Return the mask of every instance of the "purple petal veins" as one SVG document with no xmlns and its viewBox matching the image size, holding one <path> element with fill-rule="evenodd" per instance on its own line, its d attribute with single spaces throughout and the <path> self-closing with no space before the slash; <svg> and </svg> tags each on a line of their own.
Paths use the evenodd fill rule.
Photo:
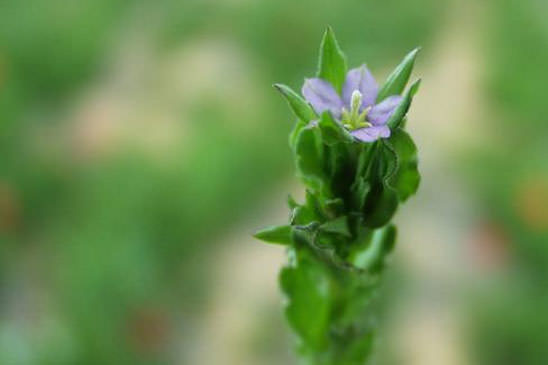
<svg viewBox="0 0 548 365">
<path fill-rule="evenodd" d="M 366 66 L 362 65 L 361 67 L 355 68 L 348 72 L 346 78 L 342 91 L 342 98 L 346 107 L 349 108 L 350 106 L 352 93 L 356 90 L 360 91 L 362 95 L 362 110 L 369 106 L 375 105 L 374 104 L 378 94 L 378 86 L 373 76 Z"/>
<path fill-rule="evenodd" d="M 335 118 L 339 119 L 342 113 L 343 103 L 333 86 L 328 82 L 318 78 L 306 79 L 302 89 L 302 92 L 306 100 L 310 103 L 317 114 L 321 114 L 326 111 L 330 111 Z"/>
</svg>

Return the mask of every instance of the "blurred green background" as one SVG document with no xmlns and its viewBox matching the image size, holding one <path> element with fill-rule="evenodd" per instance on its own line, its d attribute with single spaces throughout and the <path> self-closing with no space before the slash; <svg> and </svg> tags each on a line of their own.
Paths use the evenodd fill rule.
<svg viewBox="0 0 548 365">
<path fill-rule="evenodd" d="M 424 47 L 415 73 L 425 79 L 408 124 L 419 145 L 423 183 L 418 196 L 399 213 L 400 239 L 383 292 L 382 327 L 375 364 L 542 364 L 548 360 L 548 147 L 548 123 L 545 103 L 548 56 L 548 3 L 544 0 L 289 1 L 215 0 L 84 0 L 73 2 L 56 0 L 0 1 L 0 364 L 293 364 L 289 331 L 282 318 L 275 274 L 283 261 L 283 250 L 253 241 L 249 234 L 257 227 L 286 220 L 285 194 L 297 190 L 287 139 L 293 120 L 284 102 L 269 86 L 278 81 L 299 89 L 304 77 L 315 73 L 318 44 L 326 24 L 332 25 L 352 67 L 366 62 L 381 81 L 405 53 L 417 45 Z"/>
</svg>

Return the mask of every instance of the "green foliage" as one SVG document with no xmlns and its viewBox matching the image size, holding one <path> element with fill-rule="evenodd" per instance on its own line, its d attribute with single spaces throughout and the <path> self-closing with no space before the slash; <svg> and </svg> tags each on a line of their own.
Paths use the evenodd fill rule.
<svg viewBox="0 0 548 365">
<path fill-rule="evenodd" d="M 417 189 L 420 182 L 420 175 L 418 171 L 418 160 L 416 147 L 410 136 L 404 131 L 400 129 L 396 129 L 392 134 L 387 143 L 393 150 L 397 160 L 398 168 L 387 180 L 387 184 L 397 192 L 399 200 L 404 201 L 408 199 Z"/>
<path fill-rule="evenodd" d="M 286 244 L 290 244 L 291 242 L 292 230 L 291 226 L 285 225 L 275 226 L 268 227 L 257 232 L 254 235 L 255 238 L 271 243 Z"/>
<path fill-rule="evenodd" d="M 298 172 L 303 179 L 308 181 L 316 187 L 316 188 L 320 186 L 324 180 L 323 157 L 323 148 L 320 131 L 316 128 L 312 126 L 306 126 L 300 130 L 300 131 L 297 135 L 295 143 L 295 159 Z"/>
<path fill-rule="evenodd" d="M 387 122 L 387 125 L 393 128 L 398 127 L 401 125 L 409 109 L 412 102 L 414 96 L 418 91 L 420 86 L 421 80 L 419 79 L 412 84 L 409 88 L 405 94 L 402 102 L 398 106 Z"/>
<path fill-rule="evenodd" d="M 285 312 L 290 324 L 299 335 L 302 341 L 302 346 L 319 352 L 326 347 L 328 342 L 327 332 L 329 324 L 329 315 L 331 307 L 331 279 L 325 267 L 311 257 L 309 253 L 303 250 L 293 252 L 294 256 L 291 265 L 284 268 L 280 273 L 280 285 L 287 297 Z"/>
<path fill-rule="evenodd" d="M 334 86 L 336 90 L 340 92 L 345 80 L 347 69 L 347 65 L 346 58 L 339 46 L 332 29 L 328 27 L 323 37 L 320 48 L 320 56 L 317 76 L 330 82 Z"/>
<path fill-rule="evenodd" d="M 402 93 L 410 77 L 415 61 L 417 55 L 420 49 L 416 48 L 408 54 L 407 54 L 403 60 L 396 68 L 388 77 L 385 83 L 380 90 L 377 99 L 378 103 L 383 100 L 387 97 L 393 95 L 398 95 Z"/>
<path fill-rule="evenodd" d="M 255 236 L 265 241 L 282 243 L 288 245 L 289 264 L 280 272 L 280 286 L 286 297 L 286 316 L 298 339 L 298 352 L 306 365 L 363 364 L 371 352 L 374 336 L 374 322 L 370 307 L 388 256 L 395 244 L 396 228 L 390 222 L 400 203 L 416 192 L 420 179 L 417 167 L 417 151 L 412 139 L 404 130 L 402 121 L 418 88 L 418 81 L 406 93 L 402 105 L 391 119 L 393 128 L 390 138 L 364 143 L 356 140 L 327 112 L 306 125 L 300 117 L 289 139 L 298 174 L 307 189 L 304 203 L 299 203 L 290 197 L 288 203 L 291 213 L 290 225 L 266 228 Z M 328 29 L 322 42 L 320 61 L 320 75 L 339 87 L 346 71 L 346 61 L 337 44 L 332 30 Z M 414 50 L 390 77 L 385 93 L 402 92 L 409 77 L 416 54 Z M 284 89 L 283 93 L 302 107 L 300 98 Z"/>
<path fill-rule="evenodd" d="M 286 99 L 291 108 L 295 114 L 301 121 L 305 122 L 309 122 L 315 119 L 316 115 L 311 106 L 299 95 L 286 85 L 280 84 L 274 84 L 274 86 Z"/>
<path fill-rule="evenodd" d="M 390 253 L 394 246 L 396 235 L 396 228 L 392 225 L 388 225 L 388 226 L 369 232 L 370 237 L 367 241 L 368 245 L 359 250 L 359 248 L 354 251 L 350 260 L 354 266 L 364 270 L 368 270 L 372 272 L 380 272 L 384 265 L 384 259 L 388 253 Z"/>
</svg>

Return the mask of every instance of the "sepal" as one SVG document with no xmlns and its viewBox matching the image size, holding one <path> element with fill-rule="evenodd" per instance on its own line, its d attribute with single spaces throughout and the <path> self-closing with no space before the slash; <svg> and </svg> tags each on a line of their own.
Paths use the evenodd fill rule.
<svg viewBox="0 0 548 365">
<path fill-rule="evenodd" d="M 303 122 L 307 123 L 317 118 L 316 114 L 308 102 L 305 100 L 288 86 L 281 84 L 273 84 L 274 88 L 278 90 L 285 98 L 295 115 Z"/>
<path fill-rule="evenodd" d="M 322 79 L 330 82 L 339 93 L 340 93 L 346 77 L 347 67 L 346 57 L 340 48 L 331 27 L 328 27 L 325 32 L 321 43 L 319 63 L 317 76 Z"/>
<path fill-rule="evenodd" d="M 387 125 L 392 128 L 404 127 L 403 119 L 404 119 L 411 105 L 414 95 L 417 93 L 420 86 L 421 80 L 419 79 L 412 84 L 404 95 L 403 99 L 388 120 Z"/>
<path fill-rule="evenodd" d="M 386 97 L 394 95 L 400 95 L 403 91 L 410 77 L 415 61 L 417 55 L 421 48 L 415 48 L 415 49 L 405 56 L 405 57 L 402 61 L 388 77 L 385 83 L 378 93 L 377 100 L 377 104 L 386 98 Z"/>
</svg>

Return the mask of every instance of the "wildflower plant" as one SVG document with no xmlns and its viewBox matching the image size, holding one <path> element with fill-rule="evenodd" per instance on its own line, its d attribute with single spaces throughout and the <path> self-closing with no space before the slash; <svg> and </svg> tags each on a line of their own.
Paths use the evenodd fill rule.
<svg viewBox="0 0 548 365">
<path fill-rule="evenodd" d="M 339 47 L 332 30 L 327 28 L 320 49 L 319 67 L 316 77 L 306 80 L 302 89 L 303 98 L 287 86 L 279 84 L 274 85 L 283 95 L 298 119 L 289 139 L 298 175 L 305 186 L 305 202 L 299 203 L 290 196 L 288 200 L 290 211 L 289 224 L 269 227 L 256 233 L 255 237 L 264 241 L 287 246 L 288 264 L 280 271 L 279 282 L 286 299 L 285 315 L 298 340 L 297 349 L 303 364 L 318 365 L 338 365 L 364 364 L 370 355 L 374 339 L 375 325 L 372 301 L 380 281 L 387 255 L 393 250 L 397 231 L 391 221 L 399 205 L 416 192 L 420 179 L 417 167 L 417 152 L 414 142 L 405 130 L 406 115 L 421 80 L 416 81 L 405 91 L 418 50 L 411 51 L 389 76 L 380 89 L 365 65 L 348 70 L 346 58 Z"/>
</svg>

